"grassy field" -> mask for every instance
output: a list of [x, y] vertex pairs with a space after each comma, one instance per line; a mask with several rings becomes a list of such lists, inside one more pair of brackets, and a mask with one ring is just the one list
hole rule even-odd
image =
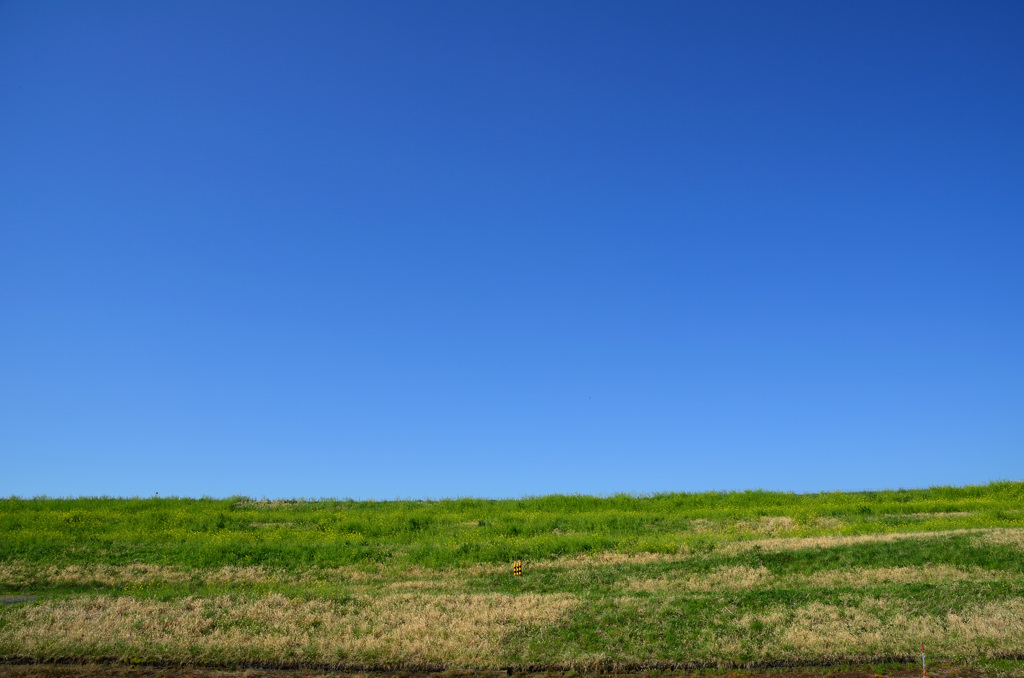
[[[932, 658], [960, 664], [1024, 659], [1024, 483], [1006, 482], [974, 487], [807, 495], [760, 492], [595, 497], [557, 496], [495, 501], [470, 499], [395, 502], [150, 499], [0, 499], [0, 596], [40, 596], [34, 600], [0, 606], [0, 658], [41, 660], [112, 660], [145, 663], [336, 667], [355, 670], [478, 668], [620, 670], [799, 665], [915, 660], [924, 641]], [[512, 576], [513, 560], [525, 563], [522, 577]]]

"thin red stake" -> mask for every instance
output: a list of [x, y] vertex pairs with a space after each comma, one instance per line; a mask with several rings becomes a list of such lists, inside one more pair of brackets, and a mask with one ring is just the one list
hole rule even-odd
[[927, 673], [925, 659], [925, 651], [924, 644], [922, 641], [921, 646], [922, 659], [923, 677], [927, 678]]

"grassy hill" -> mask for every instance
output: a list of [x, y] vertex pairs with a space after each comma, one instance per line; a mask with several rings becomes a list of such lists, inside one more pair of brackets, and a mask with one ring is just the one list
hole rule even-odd
[[[183, 499], [0, 499], [0, 596], [40, 596], [32, 601], [0, 606], [0, 657], [49, 660], [113, 659], [122, 661], [393, 669], [485, 668], [611, 670], [911, 661], [924, 641], [931, 656], [961, 663], [1024, 657], [1024, 483], [1006, 482], [974, 487], [804, 495], [750, 492], [598, 497], [552, 496], [523, 499], [368, 502]], [[523, 576], [513, 576], [511, 562], [523, 561]]]

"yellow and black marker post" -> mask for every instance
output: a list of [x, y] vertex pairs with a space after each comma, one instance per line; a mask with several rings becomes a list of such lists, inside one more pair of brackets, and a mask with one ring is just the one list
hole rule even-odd
[[513, 576], [522, 576], [522, 561], [515, 561], [513, 564]]

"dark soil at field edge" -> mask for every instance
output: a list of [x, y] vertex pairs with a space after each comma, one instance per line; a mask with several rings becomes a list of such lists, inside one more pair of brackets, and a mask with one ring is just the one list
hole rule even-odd
[[[129, 666], [113, 664], [0, 664], [0, 676], [12, 678], [501, 678], [509, 676], [506, 671], [457, 671], [433, 673], [365, 673], [337, 672], [309, 669], [240, 669], [234, 670], [192, 667], [163, 667]], [[660, 678], [783, 678], [920, 678], [922, 671], [907, 668], [881, 669], [835, 669], [823, 667], [819, 669], [780, 670], [718, 673], [595, 674], [589, 678], [626, 678], [630, 676], [648, 676]], [[984, 678], [984, 672], [972, 668], [938, 667], [929, 671], [929, 678]], [[588, 678], [586, 674], [551, 673], [524, 673], [512, 674], [516, 678]]]

